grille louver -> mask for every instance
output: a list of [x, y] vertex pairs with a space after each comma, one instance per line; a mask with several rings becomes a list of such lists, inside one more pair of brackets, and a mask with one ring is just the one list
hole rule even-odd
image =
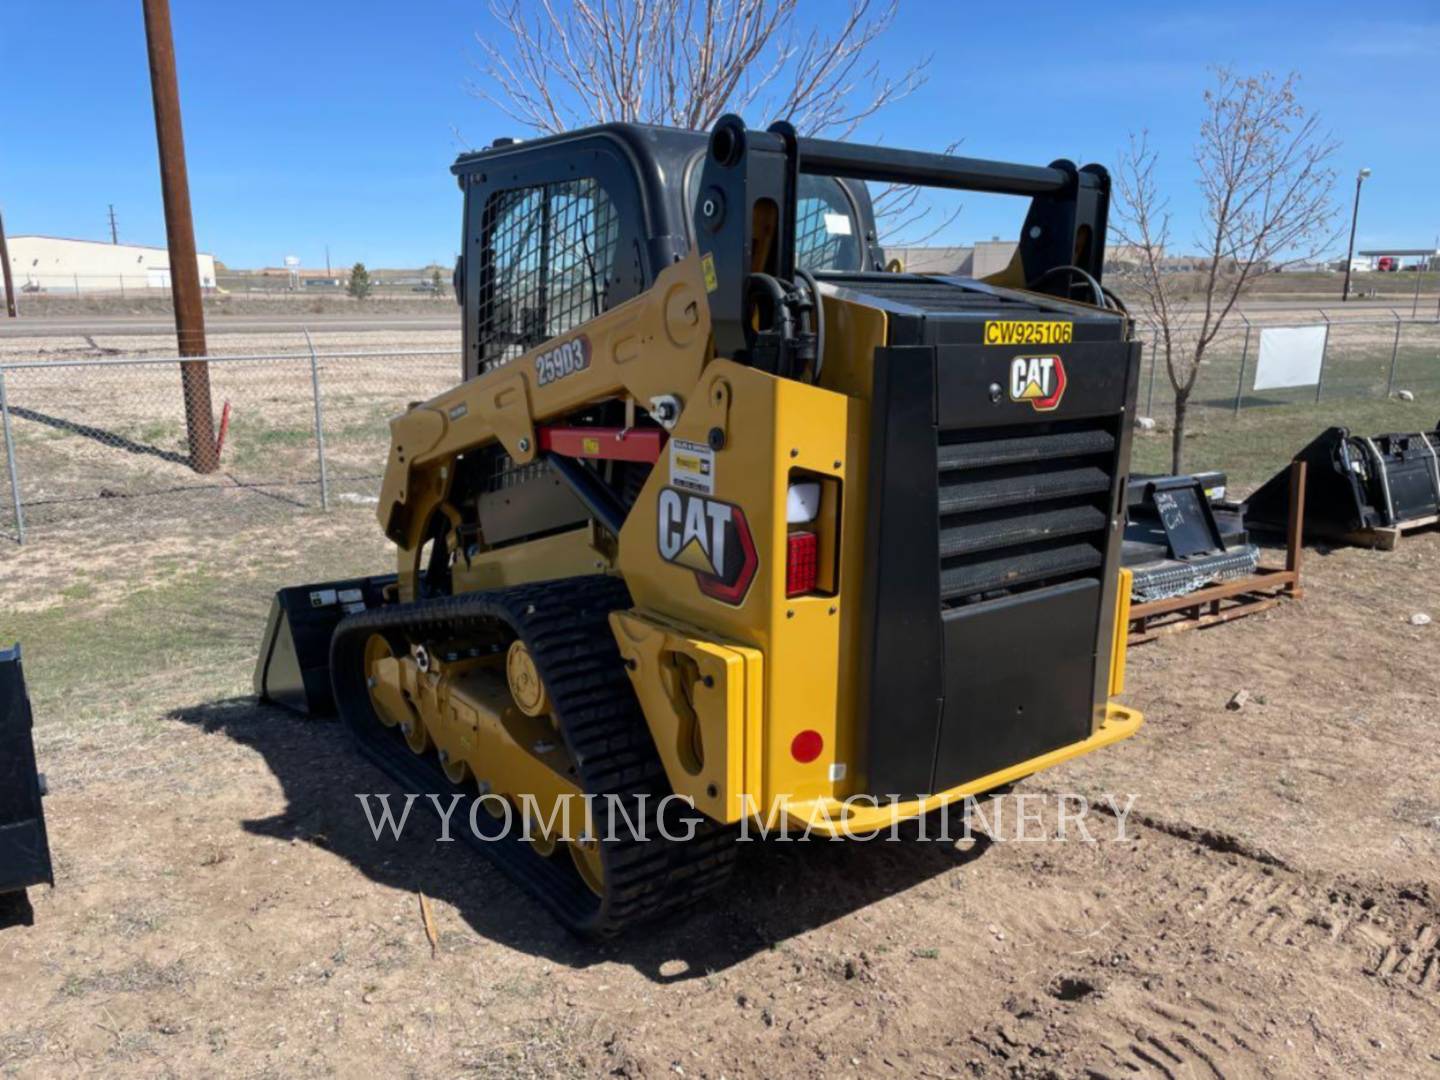
[[940, 593], [943, 605], [950, 606], [1095, 575], [1103, 564], [1108, 530], [1108, 504], [1116, 442], [1115, 435], [1099, 422], [1083, 424], [1031, 426], [1001, 434], [993, 430], [974, 433], [983, 437], [943, 442], [938, 451], [940, 534]]

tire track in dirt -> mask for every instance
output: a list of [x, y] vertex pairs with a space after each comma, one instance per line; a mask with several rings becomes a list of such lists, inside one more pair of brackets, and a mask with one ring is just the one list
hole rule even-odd
[[1339, 881], [1327, 885], [1298, 873], [1241, 864], [1228, 870], [1205, 889], [1205, 898], [1188, 910], [1193, 917], [1211, 917], [1218, 932], [1263, 946], [1286, 946], [1307, 949], [1318, 943], [1334, 944], [1350, 951], [1363, 974], [1409, 983], [1421, 990], [1440, 990], [1440, 914], [1425, 905], [1421, 896], [1403, 887], [1363, 887]]
[[[1143, 1075], [1189, 1080], [1274, 1073], [1277, 1061], [1308, 1070], [1347, 1072], [1366, 1063], [1379, 1046], [1402, 1045], [1440, 1062], [1427, 1034], [1436, 1024], [1421, 1018], [1440, 1005], [1440, 914], [1429, 887], [1380, 882], [1362, 883], [1300, 869], [1235, 837], [1132, 816], [1133, 864], [1119, 860], [1115, 851], [1036, 861], [1044, 872], [1026, 908], [1009, 913], [1000, 932], [1029, 956], [1047, 957], [1065, 973], [1038, 993], [1034, 977], [1044, 978], [1044, 967], [1028, 969], [1019, 981], [1030, 985], [1032, 997], [1006, 1003], [1006, 1012], [970, 1037], [1012, 1076], [1043, 1076], [1051, 1064], [1092, 1077]], [[1377, 1014], [1394, 1013], [1398, 1000], [1415, 1002], [1371, 1028], [1345, 1024], [1342, 1010], [1312, 1012], [1304, 1035], [1282, 1035], [1295, 985], [1319, 987], [1340, 998], [1372, 1003]], [[1074, 890], [1074, 884], [1095, 880], [1097, 864], [1106, 882], [1102, 898]]]
[[[1205, 859], [1212, 853], [1231, 856], [1234, 860], [1217, 879], [1200, 883], [1205, 898], [1188, 910], [1193, 916], [1217, 915], [1219, 928], [1260, 944], [1308, 947], [1313, 941], [1328, 940], [1362, 954], [1362, 968], [1367, 975], [1402, 978], [1421, 989], [1440, 990], [1440, 906], [1431, 901], [1428, 888], [1379, 883], [1368, 886], [1336, 878], [1325, 881], [1321, 875], [1305, 873], [1280, 857], [1231, 834], [1170, 821], [1134, 811], [1129, 816], [1142, 827], [1183, 842], [1177, 850]], [[1390, 919], [1400, 917], [1403, 923], [1396, 931], [1388, 928]], [[1090, 804], [1102, 812], [1112, 812], [1102, 800]]]

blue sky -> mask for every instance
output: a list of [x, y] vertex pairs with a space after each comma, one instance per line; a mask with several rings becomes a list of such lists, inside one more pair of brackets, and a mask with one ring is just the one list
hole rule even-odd
[[[980, 5], [952, 0], [906, 0], [876, 57], [887, 70], [900, 70], [915, 55], [934, 54], [928, 84], [874, 121], [866, 133], [890, 144], [937, 149], [958, 138], [968, 155], [1040, 163], [1059, 157], [1111, 164], [1130, 130], [1149, 129], [1183, 237], [1193, 234], [1197, 202], [1189, 157], [1210, 65], [1302, 74], [1301, 94], [1343, 144], [1336, 162], [1346, 211], [1356, 168], [1369, 165], [1359, 232], [1359, 247], [1429, 245], [1440, 231], [1440, 83], [1433, 66], [1440, 49], [1440, 3], [1393, 0], [1372, 18], [1356, 3], [1207, 3], [1203, 15], [1192, 5], [1153, 3]], [[473, 34], [491, 29], [484, 0], [348, 0], [252, 0], [242, 5], [172, 0], [198, 244], [233, 266], [275, 265], [292, 252], [309, 265], [323, 265], [327, 243], [335, 265], [400, 266], [451, 260], [457, 245], [459, 196], [447, 166], [463, 146], [522, 131], [469, 90], [478, 74]], [[0, 75], [8, 105], [0, 114], [0, 204], [10, 233], [106, 238], [106, 203], [115, 203], [123, 242], [164, 243], [140, 0], [10, 3], [0, 27]], [[959, 242], [1014, 234], [1023, 206], [972, 197], [942, 239]], [[802, 0], [802, 17], [822, 18], [838, 0]]]

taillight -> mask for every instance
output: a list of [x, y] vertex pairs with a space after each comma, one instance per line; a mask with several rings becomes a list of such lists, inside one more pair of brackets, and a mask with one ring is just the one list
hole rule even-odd
[[816, 533], [808, 531], [792, 531], [788, 533], [786, 571], [786, 597], [796, 597], [813, 591], [817, 588], [819, 559], [819, 541]]

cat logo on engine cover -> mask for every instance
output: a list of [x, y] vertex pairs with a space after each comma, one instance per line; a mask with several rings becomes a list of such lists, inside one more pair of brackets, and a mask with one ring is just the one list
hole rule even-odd
[[1067, 379], [1063, 362], [1058, 355], [1016, 357], [1011, 363], [1010, 376], [1010, 400], [1017, 403], [1028, 402], [1036, 411], [1045, 412], [1052, 411], [1059, 406], [1066, 387]]
[[693, 570], [699, 589], [707, 596], [735, 606], [742, 603], [758, 568], [758, 554], [744, 513], [739, 507], [697, 494], [666, 487], [660, 491], [657, 504], [658, 548], [662, 560]]

